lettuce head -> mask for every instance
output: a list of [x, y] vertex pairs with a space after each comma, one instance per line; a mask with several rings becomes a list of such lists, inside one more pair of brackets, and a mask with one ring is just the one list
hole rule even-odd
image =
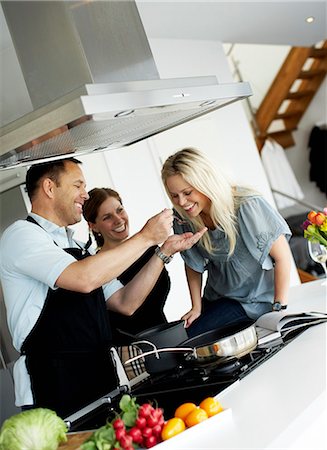
[[21, 412], [11, 417], [4, 422], [0, 431], [0, 450], [57, 450], [59, 443], [67, 441], [67, 427], [65, 423], [54, 411], [44, 408], [37, 408]]

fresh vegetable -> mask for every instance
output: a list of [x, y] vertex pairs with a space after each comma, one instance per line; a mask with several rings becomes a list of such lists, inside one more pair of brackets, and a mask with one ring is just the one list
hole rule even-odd
[[179, 406], [176, 410], [174, 416], [177, 417], [182, 418], [180, 419], [185, 420], [186, 416], [194, 409], [196, 408], [196, 405], [194, 403], [188, 402], [189, 403], [184, 403]]
[[159, 408], [154, 408], [151, 404], [147, 403], [140, 406], [136, 403], [136, 399], [125, 394], [120, 401], [119, 406], [121, 411], [113, 420], [97, 430], [91, 435], [89, 439], [82, 444], [81, 450], [133, 450], [136, 448], [150, 448], [161, 441], [161, 433], [164, 423], [163, 410]]
[[199, 407], [205, 410], [208, 415], [208, 417], [211, 417], [223, 411], [223, 408], [219, 401], [212, 397], [208, 397], [202, 401], [199, 405]]
[[186, 427], [184, 421], [179, 418], [175, 417], [170, 419], [164, 424], [162, 431], [161, 436], [164, 441], [169, 439], [184, 431]]
[[59, 444], [67, 441], [67, 427], [65, 423], [54, 411], [44, 408], [37, 408], [21, 412], [11, 417], [3, 423], [0, 433], [0, 450], [57, 450]]
[[185, 419], [185, 423], [187, 427], [191, 427], [195, 425], [200, 423], [205, 420], [208, 419], [208, 415], [206, 411], [204, 409], [197, 407], [190, 412]]

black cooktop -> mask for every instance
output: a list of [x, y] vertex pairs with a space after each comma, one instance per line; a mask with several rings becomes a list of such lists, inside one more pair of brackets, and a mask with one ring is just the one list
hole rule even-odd
[[[248, 354], [240, 358], [233, 357], [227, 358], [217, 358], [206, 363], [198, 363], [193, 360], [186, 360], [175, 369], [152, 375], [135, 385], [129, 393], [136, 398], [139, 404], [150, 402], [159, 406], [164, 409], [165, 417], [173, 417], [176, 405], [186, 402], [192, 402], [197, 404], [206, 397], [216, 395], [230, 386], [236, 381], [243, 378], [273, 356], [304, 330], [287, 335], [287, 339], [279, 339], [267, 346], [258, 347]], [[81, 419], [77, 422], [72, 424], [70, 431], [80, 431], [98, 428], [106, 423], [106, 420], [114, 417], [114, 410], [118, 409], [119, 400], [127, 388], [122, 387], [119, 393], [112, 398], [110, 404], [104, 404]]]

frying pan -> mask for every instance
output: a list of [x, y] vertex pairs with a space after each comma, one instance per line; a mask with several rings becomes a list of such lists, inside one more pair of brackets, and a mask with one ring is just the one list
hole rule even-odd
[[[158, 348], [152, 344], [152, 349], [126, 361], [125, 365], [137, 359], [144, 358], [148, 373], [153, 373], [152, 368], [154, 367], [155, 372], [168, 370], [160, 364], [160, 370], [157, 370], [156, 363], [163, 359], [161, 353], [177, 352], [182, 354], [182, 358], [176, 358], [176, 363], [175, 368], [184, 359], [193, 359], [201, 362], [205, 362], [222, 357], [240, 357], [245, 355], [257, 347], [257, 335], [254, 322], [247, 321], [224, 327], [220, 329], [208, 331], [192, 338], [186, 340], [179, 345], [175, 347]], [[147, 367], [147, 362], [151, 357], [151, 368]], [[141, 343], [134, 342], [132, 345], [140, 346]]]

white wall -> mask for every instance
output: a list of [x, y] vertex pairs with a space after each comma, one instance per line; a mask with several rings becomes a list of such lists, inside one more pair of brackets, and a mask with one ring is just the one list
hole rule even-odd
[[[322, 84], [300, 122], [297, 129], [293, 134], [295, 141], [294, 146], [285, 150], [286, 156], [300, 185], [305, 196], [303, 200], [310, 205], [319, 205], [321, 209], [327, 205], [326, 195], [319, 190], [314, 182], [310, 182], [309, 175], [310, 168], [308, 143], [311, 130], [317, 124], [327, 124], [327, 77]], [[254, 95], [250, 99], [251, 107], [256, 111], [285, 59], [290, 49], [288, 45], [278, 46], [236, 44], [233, 48], [231, 54], [235, 62], [237, 63], [242, 76], [246, 80], [250, 80]], [[308, 211], [307, 207], [298, 204], [291, 207], [281, 210], [281, 214], [286, 217]], [[225, 45], [226, 50], [230, 50], [230, 45]]]
[[[313, 127], [317, 124], [327, 126], [327, 77], [323, 82], [306, 112], [299, 124], [297, 130], [294, 135], [296, 145], [286, 151], [286, 155], [292, 167], [297, 179], [300, 184], [305, 195], [305, 201], [310, 204], [314, 204], [323, 208], [327, 206], [327, 199], [325, 194], [321, 192], [314, 182], [310, 181], [309, 175], [310, 167], [309, 157], [310, 151], [308, 144], [310, 134]], [[297, 206], [283, 210], [282, 213], [286, 218], [287, 215], [296, 214], [303, 211], [308, 211], [308, 207]], [[326, 154], [327, 149], [322, 147], [321, 152]]]

